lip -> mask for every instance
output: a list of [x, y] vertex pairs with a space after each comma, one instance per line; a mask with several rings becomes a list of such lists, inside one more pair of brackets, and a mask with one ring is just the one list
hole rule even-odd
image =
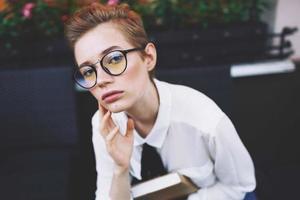
[[110, 91], [106, 93], [105, 93], [101, 96], [102, 100], [106, 103], [111, 103], [119, 99], [123, 93], [123, 91], [113, 90], [115, 91]]

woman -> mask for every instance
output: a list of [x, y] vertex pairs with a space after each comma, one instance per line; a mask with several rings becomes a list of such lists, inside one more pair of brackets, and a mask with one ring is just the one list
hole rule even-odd
[[191, 178], [194, 183], [199, 186], [199, 191], [188, 196], [188, 200], [215, 200], [219, 199], [224, 200], [243, 199], [246, 193], [254, 190], [256, 184], [255, 180], [253, 163], [247, 151], [238, 136], [233, 125], [226, 115], [219, 109], [215, 103], [203, 94], [188, 87], [170, 84], [153, 78], [153, 73], [156, 63], [156, 52], [155, 45], [148, 40], [140, 16], [125, 5], [106, 6], [95, 3], [80, 10], [72, 16], [66, 25], [66, 35], [73, 49], [78, 66], [74, 76], [77, 83], [81, 86], [89, 90], [99, 103], [99, 109], [92, 118], [93, 134], [93, 142], [96, 159], [96, 168], [98, 173], [96, 199], [113, 199], [122, 200], [131, 199], [130, 189], [132, 180], [141, 180], [141, 166], [143, 146], [148, 145], [155, 149], [159, 154], [166, 172], [177, 171]]

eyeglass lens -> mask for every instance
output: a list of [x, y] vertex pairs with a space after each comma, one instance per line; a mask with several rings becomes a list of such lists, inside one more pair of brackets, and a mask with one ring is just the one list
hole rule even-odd
[[[118, 51], [114, 51], [105, 55], [100, 62], [101, 65], [105, 72], [106, 72], [111, 75], [119, 75], [125, 71], [126, 67], [126, 58], [124, 54], [122, 52]], [[92, 87], [96, 84], [97, 80], [97, 73], [94, 67], [87, 65], [88, 66], [83, 66], [77, 69], [74, 75], [74, 77], [77, 83], [81, 86], [88, 89]]]
[[111, 74], [116, 75], [120, 74], [125, 70], [126, 66], [126, 59], [123, 53], [119, 51], [113, 51], [115, 52], [110, 52], [110, 53], [103, 57], [101, 65], [106, 68]]

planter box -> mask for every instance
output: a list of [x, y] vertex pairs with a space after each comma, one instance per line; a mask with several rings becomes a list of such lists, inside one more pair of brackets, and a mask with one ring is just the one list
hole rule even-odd
[[188, 30], [176, 30], [160, 32], [150, 32], [150, 37], [156, 44], [158, 51], [158, 64], [160, 68], [171, 68], [192, 67], [196, 67], [208, 65], [219, 65], [246, 62], [262, 59], [267, 51], [267, 42], [268, 38], [267, 31], [267, 25], [262, 23], [246, 23], [242, 24], [237, 24], [225, 26], [213, 27], [203, 30], [192, 29]]
[[48, 66], [54, 66], [70, 64], [73, 59], [73, 55], [67, 44], [66, 40], [63, 37], [59, 38], [51, 38], [47, 39], [47, 38], [42, 39], [28, 38], [21, 38], [13, 44], [13, 49], [7, 49], [0, 45], [0, 56], [1, 64], [5, 67], [9, 66], [10, 67], [16, 65], [17, 69], [20, 65], [22, 69], [28, 65], [29, 68], [33, 68], [35, 66], [43, 67]]

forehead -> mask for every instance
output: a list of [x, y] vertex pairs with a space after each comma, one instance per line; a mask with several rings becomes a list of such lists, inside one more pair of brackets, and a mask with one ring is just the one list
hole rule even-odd
[[102, 52], [106, 49], [112, 46], [119, 46], [123, 48], [124, 49], [129, 48], [132, 46], [127, 42], [126, 38], [122, 32], [112, 23], [108, 22], [109, 23], [104, 23], [99, 25], [86, 33], [81, 37], [78, 40], [75, 44], [74, 49], [75, 58], [78, 64], [95, 59], [97, 59], [101, 53]]

